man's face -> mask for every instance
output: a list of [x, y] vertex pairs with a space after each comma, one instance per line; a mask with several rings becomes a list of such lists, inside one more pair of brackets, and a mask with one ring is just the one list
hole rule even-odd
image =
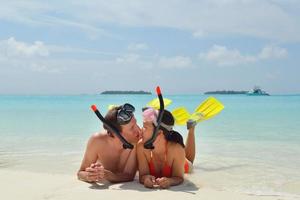
[[128, 124], [120, 126], [122, 127], [122, 134], [129, 143], [137, 143], [140, 138], [142, 133], [140, 128], [137, 124], [137, 122], [134, 116], [133, 116], [131, 120]]

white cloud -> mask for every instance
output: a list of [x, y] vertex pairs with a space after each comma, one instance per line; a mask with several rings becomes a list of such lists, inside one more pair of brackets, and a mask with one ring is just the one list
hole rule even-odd
[[204, 31], [198, 30], [199, 31], [196, 31], [193, 33], [193, 37], [197, 38], [201, 38], [205, 36], [205, 35]]
[[87, 1], [81, 0], [75, 1], [52, 1], [46, 4], [36, 0], [23, 2], [11, 0], [1, 4], [0, 11], [0, 19], [10, 20], [32, 25], [64, 25], [76, 27], [83, 31], [90, 30], [93, 38], [100, 34], [110, 35], [105, 30], [101, 29], [101, 24], [109, 24], [136, 27], [157, 27], [172, 28], [190, 31], [196, 37], [203, 36], [203, 33], [208, 36], [212, 34], [217, 35], [240, 35], [284, 41], [300, 41], [300, 15], [298, 11], [300, 7], [300, 1], [285, 1], [261, 0], [242, 1], [238, 0], [223, 1], [217, 0], [189, 1], [161, 1], [157, 0], [149, 1], [131, 1], [129, 2], [120, 0], [102, 1]]
[[50, 11], [53, 11], [54, 7], [51, 8], [50, 4], [45, 4], [44, 2], [36, 1], [24, 1], [13, 0], [9, 1], [1, 2], [0, 13], [0, 19], [3, 19], [9, 21], [15, 21], [15, 22], [27, 24], [32, 25], [36, 25], [40, 24], [40, 19], [36, 20], [33, 18], [38, 15], [40, 16]]
[[86, 33], [91, 40], [97, 39], [100, 36], [105, 36], [110, 38], [121, 39], [120, 37], [116, 35], [109, 32], [102, 28], [98, 28], [97, 26], [89, 24], [85, 22], [79, 22], [73, 19], [74, 20], [68, 20], [55, 17], [45, 17], [44, 16], [43, 21], [39, 22], [45, 25], [52, 26], [71, 27], [77, 28], [78, 29]]
[[115, 0], [108, 3], [104, 1], [98, 2], [77, 1], [77, 6], [90, 12], [78, 12], [78, 18], [82, 21], [88, 21], [97, 24], [100, 22], [117, 24], [136, 27], [167, 27], [194, 32], [199, 36], [199, 30], [207, 35], [214, 34], [214, 35], [235, 34], [284, 41], [300, 41], [300, 14], [290, 10], [296, 10], [295, 8], [300, 6], [299, 2], [288, 2], [274, 3], [273, 1], [265, 0], [239, 1], [241, 0], [220, 1], [216, 0], [192, 1], [187, 2], [183, 1], [160, 1], [156, 0], [150, 1], [133, 1], [127, 2]]
[[[28, 72], [30, 73], [34, 72], [39, 73], [48, 73], [46, 74], [59, 73], [65, 71], [65, 66], [68, 66], [69, 63], [60, 61], [56, 61], [53, 64], [53, 60], [46, 58], [48, 59], [43, 58], [39, 59], [27, 59], [13, 58], [15, 59], [10, 59], [0, 60], [0, 69], [2, 70], [9, 71], [13, 71], [18, 70], [16, 71], [21, 71], [24, 73]], [[13, 76], [14, 75], [10, 76], [13, 77]]]
[[46, 63], [43, 63], [39, 62], [40, 63], [30, 63], [29, 65], [29, 69], [34, 72], [38, 72], [51, 73], [60, 73], [64, 71], [65, 70], [64, 68], [60, 68], [53, 66], [46, 66], [50, 64]]
[[147, 50], [148, 49], [148, 45], [144, 43], [137, 43], [135, 44], [131, 44], [128, 46], [128, 50], [132, 51]]
[[125, 54], [121, 56], [120, 56], [113, 60], [106, 60], [108, 64], [109, 64], [117, 68], [121, 66], [123, 68], [131, 68], [131, 70], [145, 70], [152, 69], [156, 66], [154, 64], [156, 59], [154, 58], [156, 57], [145, 57], [138, 54]]
[[32, 44], [29, 44], [24, 42], [18, 41], [13, 37], [9, 38], [10, 39], [0, 41], [0, 54], [2, 54], [2, 57], [28, 57], [34, 57], [38, 56], [41, 57], [45, 57], [49, 55], [49, 51], [42, 41], [36, 41]]
[[236, 49], [228, 49], [228, 48], [224, 46], [215, 45], [206, 53], [200, 53], [199, 58], [208, 61], [217, 63], [217, 65], [222, 66], [230, 66], [247, 63], [254, 62], [257, 60], [255, 57], [251, 56], [244, 56]]
[[42, 26], [66, 28], [67, 27], [75, 28], [87, 34], [88, 37], [92, 40], [97, 38], [100, 36], [104, 36], [117, 39], [121, 39], [120, 37], [107, 31], [106, 30], [88, 22], [88, 20], [83, 19], [79, 20], [76, 13], [78, 8], [74, 7], [74, 3], [72, 2], [64, 4], [57, 2], [52, 2], [46, 4], [37, 0], [20, 1], [16, 0], [11, 0], [11, 1], [3, 3], [0, 8], [0, 20], [13, 21], [21, 24], [25, 24], [31, 26]]
[[177, 56], [173, 57], [161, 57], [158, 62], [158, 64], [160, 67], [167, 68], [185, 68], [190, 66], [192, 62], [190, 58], [188, 57], [180, 56]]
[[204, 60], [209, 62], [213, 62], [220, 66], [232, 66], [245, 64], [257, 62], [260, 60], [275, 59], [281, 59], [287, 57], [288, 53], [286, 49], [274, 46], [268, 46], [264, 47], [258, 55], [242, 55], [240, 51], [236, 49], [229, 49], [225, 46], [215, 45], [214, 46], [210, 48], [207, 52], [199, 54], [199, 58], [200, 60]]
[[138, 54], [128, 54], [126, 55], [121, 56], [117, 58], [116, 59], [116, 63], [121, 64], [127, 64], [134, 63], [138, 61], [140, 57]]
[[53, 73], [57, 73], [61, 72], [61, 68], [49, 65], [50, 57], [50, 47], [45, 45], [42, 41], [36, 41], [32, 43], [28, 43], [21, 41], [16, 40], [14, 37], [10, 37], [9, 39], [0, 41], [0, 66], [4, 66], [6, 68], [12, 68], [21, 69], [27, 71], [40, 72]]
[[288, 55], [288, 53], [286, 49], [274, 46], [269, 45], [269, 46], [264, 47], [258, 57], [262, 59], [269, 59], [273, 58], [277, 59], [286, 58]]
[[90, 55], [95, 55], [112, 56], [119, 56], [123, 54], [119, 52], [114, 52], [100, 51], [88, 49], [73, 47], [75, 46], [65, 46], [51, 45], [47, 45], [47, 49], [48, 48], [50, 52], [62, 54], [67, 53], [76, 53]]

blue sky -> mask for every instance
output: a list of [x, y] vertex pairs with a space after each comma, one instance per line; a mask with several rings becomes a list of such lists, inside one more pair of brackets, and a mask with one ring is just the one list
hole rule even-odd
[[227, 89], [240, 90], [248, 90], [257, 84], [272, 94], [287, 94], [300, 93], [300, 13], [300, 0], [202, 0], [130, 1], [115, 0], [107, 1], [50, 1], [18, 1], [10, 0], [1, 2], [0, 13], [0, 94], [94, 94], [106, 90], [141, 90], [154, 91], [155, 85], [160, 85], [166, 94], [198, 94], [206, 91]]

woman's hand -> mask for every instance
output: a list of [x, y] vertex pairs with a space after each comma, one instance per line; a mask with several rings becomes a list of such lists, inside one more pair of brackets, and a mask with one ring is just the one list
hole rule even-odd
[[144, 182], [144, 186], [148, 188], [152, 188], [155, 187], [153, 186], [157, 184], [155, 180], [155, 177], [151, 175], [145, 175]]
[[163, 178], [157, 178], [156, 180], [156, 184], [159, 185], [160, 188], [165, 189], [169, 188], [171, 184], [170, 181], [170, 179], [166, 177], [161, 177]]

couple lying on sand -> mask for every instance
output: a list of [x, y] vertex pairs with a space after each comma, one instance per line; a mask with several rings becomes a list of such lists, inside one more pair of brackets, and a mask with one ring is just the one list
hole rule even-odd
[[154, 149], [148, 149], [144, 148], [145, 141], [148, 141], [157, 125], [157, 121], [158, 111], [152, 108], [145, 108], [143, 111], [143, 125], [142, 130], [138, 125], [133, 113], [136, 109], [131, 105], [127, 103], [111, 109], [104, 117], [107, 122], [118, 130], [123, 138], [133, 145], [133, 149], [124, 149], [121, 140], [104, 124], [105, 131], [92, 135], [88, 142], [82, 163], [77, 175], [80, 180], [88, 182], [101, 182], [108, 181], [113, 183], [133, 181], [137, 170], [139, 171], [139, 182], [148, 188], [152, 188], [157, 187], [165, 189], [182, 183], [184, 179], [184, 173], [188, 173], [192, 171], [192, 166], [195, 156], [195, 138], [194, 134], [196, 121], [187, 121], [188, 134], [185, 145], [181, 135], [177, 132], [173, 130], [174, 122], [174, 118], [170, 112], [166, 110], [163, 112], [156, 139], [153, 143]]

